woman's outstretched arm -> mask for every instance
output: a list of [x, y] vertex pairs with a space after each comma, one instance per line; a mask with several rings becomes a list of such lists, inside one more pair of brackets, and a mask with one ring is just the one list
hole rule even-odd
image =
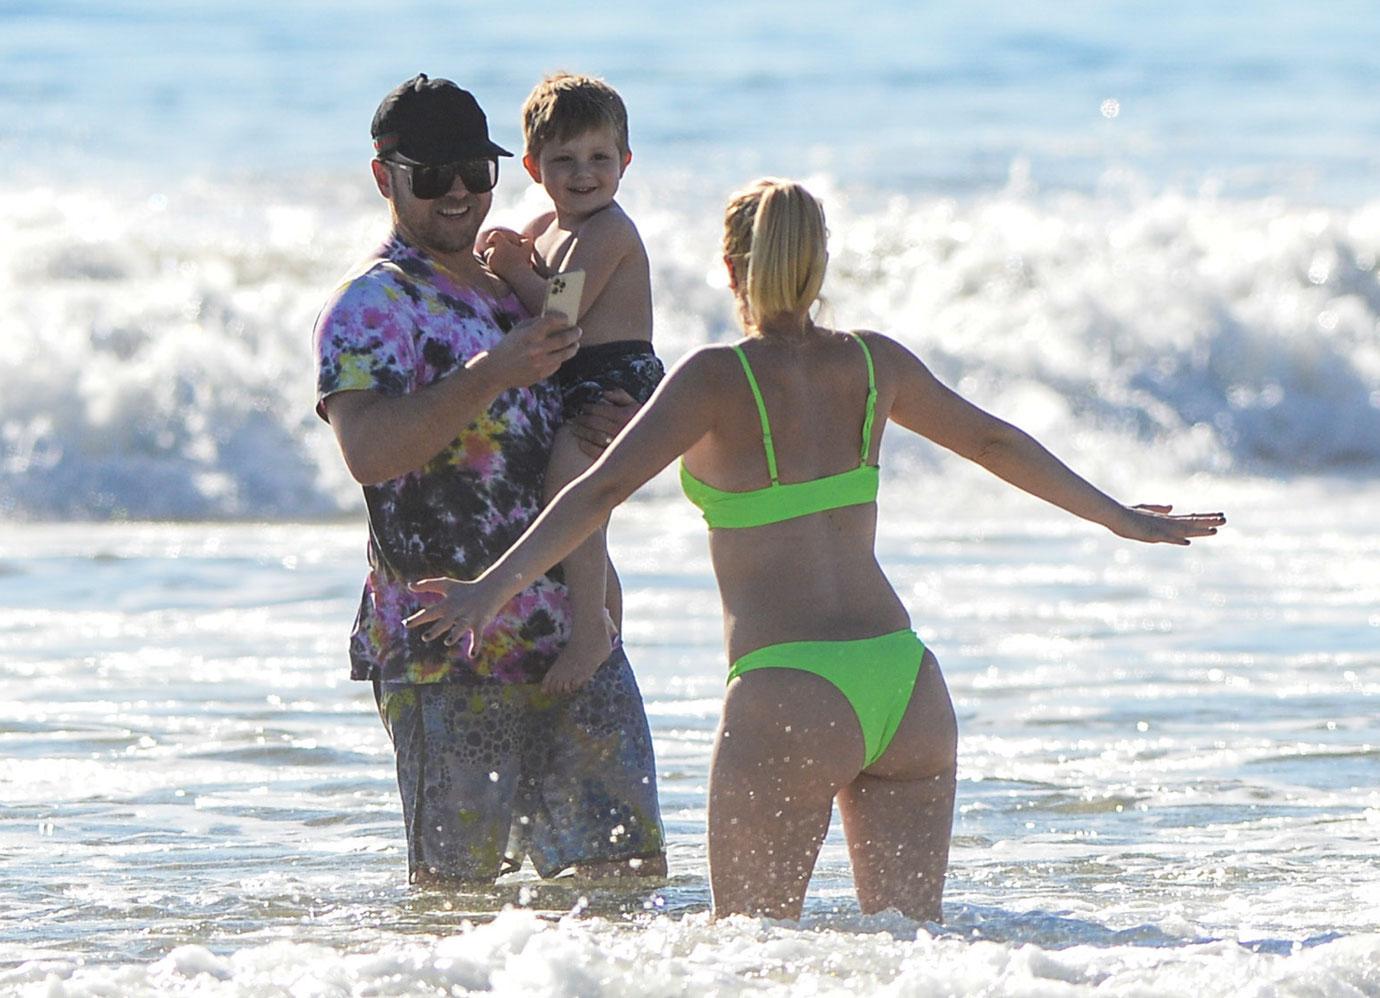
[[1189, 544], [1191, 538], [1212, 535], [1226, 521], [1222, 513], [1170, 515], [1171, 505], [1124, 506], [1080, 477], [1026, 432], [980, 409], [941, 383], [911, 351], [885, 336], [869, 335], [897, 380], [896, 395], [889, 414], [891, 420], [978, 464], [1009, 483], [1086, 520], [1103, 525], [1120, 536], [1151, 543]]
[[[408, 628], [426, 627], [422, 638], [431, 641], [444, 636], [453, 645], [468, 631], [475, 632], [504, 604], [552, 566], [561, 561], [607, 518], [613, 509], [711, 430], [716, 410], [715, 387], [726, 379], [715, 374], [717, 366], [711, 350], [701, 350], [688, 355], [674, 368], [645, 405], [594, 464], [565, 487], [505, 554], [472, 583], [443, 578], [419, 580], [411, 586], [416, 591], [440, 593], [444, 598], [406, 619]], [[471, 654], [478, 634], [471, 641]]]

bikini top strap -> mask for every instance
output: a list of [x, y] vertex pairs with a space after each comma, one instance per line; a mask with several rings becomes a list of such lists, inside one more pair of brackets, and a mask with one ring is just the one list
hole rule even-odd
[[773, 441], [765, 405], [757, 382], [744, 352], [740, 346], [733, 345], [733, 349], [737, 355], [755, 399], [759, 414], [762, 431], [764, 448], [770, 479], [773, 485], [779, 484]]
[[868, 374], [868, 391], [862, 435], [860, 463], [865, 465], [870, 447], [875, 414], [877, 394], [874, 363], [870, 351], [862, 337], [855, 332], [848, 333], [854, 338], [862, 349], [866, 361]]

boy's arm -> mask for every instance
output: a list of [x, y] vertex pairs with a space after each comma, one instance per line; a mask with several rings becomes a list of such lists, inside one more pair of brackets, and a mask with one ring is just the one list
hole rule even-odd
[[[561, 271], [582, 270], [586, 273], [580, 311], [582, 316], [599, 297], [620, 265], [642, 245], [635, 227], [627, 215], [615, 204], [588, 219], [581, 225], [570, 250], [560, 268]], [[570, 316], [571, 322], [579, 322], [579, 316]]]
[[539, 268], [534, 253], [535, 237], [553, 217], [553, 213], [546, 213], [530, 222], [521, 234], [508, 229], [487, 230], [482, 254], [487, 265], [511, 287], [528, 312], [533, 315], [540, 314], [545, 300], [546, 279], [545, 268]]
[[533, 247], [533, 251], [530, 255], [530, 264], [535, 272], [544, 279], [549, 278], [552, 272], [540, 255], [535, 252], [535, 244], [540, 235], [554, 222], [556, 217], [554, 211], [548, 211], [532, 219], [523, 229], [521, 237], [529, 240]]

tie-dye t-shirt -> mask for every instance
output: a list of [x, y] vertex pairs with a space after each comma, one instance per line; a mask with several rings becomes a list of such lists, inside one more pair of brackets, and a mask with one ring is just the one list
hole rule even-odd
[[[502, 683], [539, 681], [569, 636], [569, 602], [558, 575], [544, 577], [518, 595], [488, 625], [474, 660], [441, 642], [424, 642], [401, 622], [430, 599], [410, 593], [407, 582], [426, 577], [475, 578], [515, 542], [540, 510], [544, 475], [560, 413], [560, 399], [553, 383], [502, 392], [485, 413], [420, 470], [364, 489], [369, 521], [369, 572], [351, 638], [352, 678], [398, 683]], [[317, 322], [314, 336], [318, 369], [318, 411], [324, 416], [324, 398], [342, 390], [365, 390], [395, 397], [424, 388], [462, 366], [466, 360], [496, 344], [527, 313], [513, 294], [500, 299], [455, 281], [424, 254], [393, 235], [360, 273], [332, 294]]]

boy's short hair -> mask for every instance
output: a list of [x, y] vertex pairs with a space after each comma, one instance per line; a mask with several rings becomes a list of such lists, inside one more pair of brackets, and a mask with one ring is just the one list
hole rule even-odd
[[607, 127], [613, 131], [621, 154], [625, 156], [629, 153], [628, 125], [626, 108], [619, 94], [601, 78], [558, 72], [547, 76], [532, 90], [521, 108], [526, 154], [537, 158], [543, 146], [553, 140], [567, 140], [588, 130]]

